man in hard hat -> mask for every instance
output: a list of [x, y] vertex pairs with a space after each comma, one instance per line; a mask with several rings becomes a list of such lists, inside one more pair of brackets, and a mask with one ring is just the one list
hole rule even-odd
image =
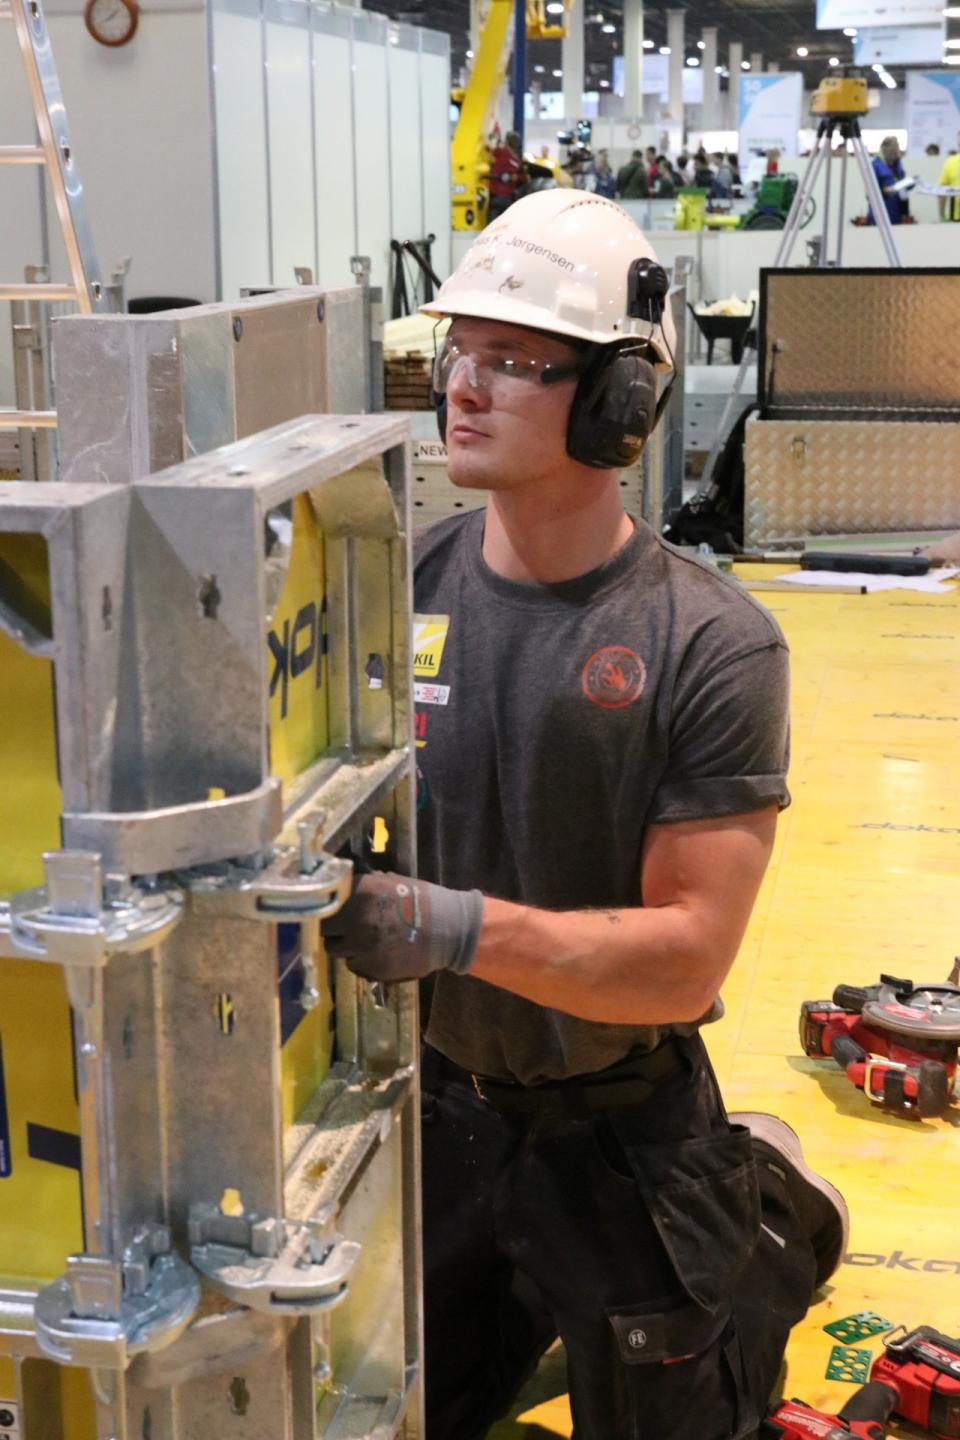
[[730, 580], [682, 554], [624, 513], [617, 470], [637, 458], [665, 403], [675, 343], [665, 277], [644, 237], [621, 207], [599, 197], [549, 190], [521, 200], [480, 235], [427, 311], [452, 322], [439, 344], [434, 383], [453, 484], [489, 492], [489, 505], [435, 524], [417, 543], [414, 603], [431, 636], [432, 682], [419, 707], [419, 880], [383, 873], [361, 876], [349, 905], [325, 925], [329, 947], [362, 975], [381, 981], [431, 977], [423, 1063], [426, 1440], [480, 1440], [557, 1334], [565, 1343], [576, 1440], [740, 1440], [755, 1434], [780, 1365], [788, 1331], [842, 1256], [847, 1215], [840, 1195], [805, 1166], [796, 1135], [772, 1116], [727, 1117], [698, 1029], [721, 1013], [718, 991], [737, 952], [772, 848], [778, 810], [787, 804], [787, 648], [773, 619]]

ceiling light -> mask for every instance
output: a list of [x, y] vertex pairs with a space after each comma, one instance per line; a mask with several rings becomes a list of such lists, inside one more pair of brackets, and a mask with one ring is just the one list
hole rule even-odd
[[809, 52], [808, 48], [805, 46], [798, 46], [796, 52], [797, 56], [801, 58], [805, 58], [808, 56]]
[[668, 46], [664, 45], [664, 46], [659, 47], [659, 53], [662, 55], [670, 55], [672, 49]]
[[651, 39], [644, 39], [642, 43], [643, 49], [647, 50], [651, 50], [655, 48], [655, 42]]
[[691, 56], [686, 59], [686, 65], [692, 68], [700, 67], [699, 66], [701, 62], [698, 57]]
[[751, 68], [751, 62], [745, 60], [741, 62], [740, 68], [745, 71], [749, 71]]
[[838, 58], [834, 56], [830, 56], [828, 60], [828, 65], [832, 67], [837, 67], [840, 63]]
[[892, 75], [887, 71], [883, 71], [879, 77], [883, 85], [889, 89], [897, 89], [897, 83]]
[[552, 72], [553, 77], [558, 78], [562, 78], [562, 69], [554, 69]]
[[960, 18], [960, 6], [950, 6], [945, 8], [942, 12], [945, 18]]
[[610, 81], [607, 79], [601, 79], [599, 83], [601, 88], [610, 88]]
[[541, 74], [545, 72], [545, 67], [542, 65], [535, 65], [534, 68], [535, 73], [541, 73]]
[[881, 63], [873, 63], [871, 68], [874, 72], [879, 74], [884, 71], [885, 66]]
[[949, 65], [960, 65], [960, 55], [949, 55], [944, 57], [943, 63]]
[[613, 23], [603, 24], [602, 29], [603, 33], [612, 34], [616, 32], [616, 27]]
[[592, 17], [593, 22], [602, 25], [604, 22], [604, 17], [602, 13], [599, 13]]
[[845, 27], [843, 30], [843, 34], [852, 39], [858, 35], [858, 30], [854, 27]]
[[715, 69], [715, 73], [722, 76], [724, 73], [724, 67], [721, 65], [717, 65], [713, 68]]
[[560, 0], [553, 0], [553, 3], [547, 4], [546, 11], [548, 14], [557, 15], [564, 13], [564, 7]]
[[697, 48], [702, 51], [706, 49], [706, 43], [703, 39], [696, 41]]
[[944, 39], [944, 47], [947, 49], [960, 49], [960, 38]]

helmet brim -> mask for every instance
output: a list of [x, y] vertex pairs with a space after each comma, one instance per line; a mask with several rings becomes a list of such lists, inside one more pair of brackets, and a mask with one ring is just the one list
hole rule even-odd
[[493, 296], [489, 292], [459, 290], [454, 303], [448, 305], [436, 300], [420, 305], [419, 312], [438, 319], [463, 317], [485, 319], [519, 326], [563, 338], [600, 345], [619, 344], [639, 337], [648, 340], [658, 352], [664, 364], [673, 364], [659, 327], [638, 322], [612, 340], [607, 331], [597, 331], [553, 315], [545, 317], [543, 306], [510, 298]]

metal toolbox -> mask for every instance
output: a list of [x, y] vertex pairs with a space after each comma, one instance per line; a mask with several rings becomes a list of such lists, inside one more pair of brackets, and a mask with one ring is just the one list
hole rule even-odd
[[865, 421], [772, 421], [750, 418], [746, 426], [745, 463], [744, 546], [749, 550], [777, 541], [819, 534], [865, 533], [907, 530], [947, 530], [960, 526], [960, 425]]
[[745, 450], [744, 544], [748, 548], [811, 534], [947, 529], [960, 525], [960, 269], [762, 270], [758, 371], [759, 417], [747, 422]]

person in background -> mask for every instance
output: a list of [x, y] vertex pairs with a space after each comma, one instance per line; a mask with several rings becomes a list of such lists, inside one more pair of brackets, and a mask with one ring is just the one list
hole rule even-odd
[[728, 159], [719, 151], [713, 156], [714, 166], [714, 172], [710, 190], [711, 198], [718, 199], [727, 199], [732, 197], [734, 178], [734, 173]]
[[526, 170], [522, 160], [521, 139], [515, 131], [508, 131], [502, 142], [493, 148], [490, 164], [489, 185], [490, 198], [488, 223], [499, 217], [516, 199], [526, 178]]
[[675, 174], [679, 176], [679, 184], [687, 186], [693, 183], [693, 170], [690, 158], [686, 152], [682, 152], [678, 157], [675, 169]]
[[939, 156], [941, 152], [938, 144], [932, 142], [925, 147], [925, 154], [928, 156]]
[[600, 149], [597, 154], [595, 165], [596, 184], [595, 188], [596, 192], [606, 198], [613, 199], [616, 194], [616, 178], [611, 168], [607, 149]]
[[646, 146], [645, 155], [648, 183], [649, 187], [652, 192], [658, 178], [659, 172], [658, 156], [656, 146]]
[[676, 191], [675, 176], [668, 158], [662, 154], [658, 159], [658, 175], [655, 190], [655, 197], [659, 199], [674, 199]]
[[693, 182], [696, 187], [712, 190], [714, 179], [714, 172], [711, 167], [709, 157], [701, 145], [696, 153], [693, 160], [694, 178]]
[[780, 153], [779, 148], [773, 147], [766, 151], [766, 168], [765, 173], [768, 175], [774, 175], [778, 174]]
[[[960, 188], [960, 154], [953, 150], [947, 157], [941, 170], [938, 185]], [[938, 210], [941, 221], [960, 222], [960, 195], [956, 196], [938, 196]]]
[[[898, 141], [895, 136], [886, 136], [881, 143], [879, 153], [873, 160], [873, 167], [891, 225], [901, 224], [909, 214], [909, 205], [904, 193], [895, 188], [897, 183], [905, 178]], [[872, 211], [868, 209], [867, 223], [872, 226], [876, 221]]]
[[616, 178], [616, 193], [622, 199], [646, 199], [650, 195], [643, 155], [640, 150], [634, 150], [630, 160], [618, 172]]

